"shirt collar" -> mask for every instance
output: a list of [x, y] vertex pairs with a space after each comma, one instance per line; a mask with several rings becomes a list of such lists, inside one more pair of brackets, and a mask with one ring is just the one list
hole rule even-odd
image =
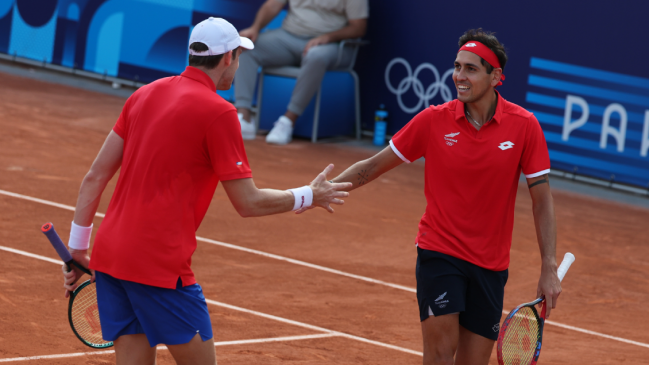
[[[492, 118], [495, 121], [499, 124], [501, 123], [504, 105], [505, 101], [499, 93], [498, 91], [494, 90], [497, 95], [497, 104], [495, 112]], [[455, 119], [458, 120], [465, 117], [465, 104], [458, 99], [458, 105], [455, 112]]]
[[181, 75], [181, 76], [189, 78], [198, 82], [204, 85], [209, 88], [214, 92], [216, 92], [216, 87], [214, 83], [210, 77], [206, 73], [199, 69], [191, 66], [187, 66], [185, 70]]

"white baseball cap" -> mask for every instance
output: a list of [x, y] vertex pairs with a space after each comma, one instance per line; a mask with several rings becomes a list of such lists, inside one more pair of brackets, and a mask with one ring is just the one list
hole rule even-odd
[[240, 37], [235, 27], [223, 18], [217, 18], [211, 17], [195, 25], [190, 36], [189, 45], [195, 42], [199, 42], [204, 44], [208, 47], [208, 51], [199, 52], [189, 49], [190, 55], [205, 56], [210, 56], [224, 54], [240, 46], [246, 49], [253, 49], [255, 44], [249, 39], [244, 37]]

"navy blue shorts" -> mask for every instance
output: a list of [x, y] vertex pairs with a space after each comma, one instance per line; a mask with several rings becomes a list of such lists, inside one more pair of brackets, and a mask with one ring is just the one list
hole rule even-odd
[[439, 252], [417, 248], [418, 255], [416, 268], [417, 292], [421, 322], [431, 315], [438, 316], [459, 312], [459, 322], [463, 327], [472, 332], [495, 341], [498, 336], [503, 307], [504, 288], [508, 278], [508, 270], [500, 271], [491, 271], [468, 262]]
[[122, 335], [145, 334], [151, 347], [161, 344], [175, 345], [188, 343], [197, 333], [204, 341], [213, 337], [211, 322], [202, 288], [197, 284], [183, 287], [180, 278], [177, 283], [176, 289], [161, 288], [119, 279], [97, 271], [96, 276], [96, 283], [98, 307], [103, 339], [107, 341], [113, 341]]

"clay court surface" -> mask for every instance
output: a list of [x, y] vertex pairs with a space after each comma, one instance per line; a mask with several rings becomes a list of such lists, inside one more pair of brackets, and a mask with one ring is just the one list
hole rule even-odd
[[[297, 216], [290, 213], [262, 218], [239, 218], [220, 186], [197, 234], [200, 238], [192, 266], [208, 300], [215, 336], [218, 364], [421, 364], [422, 343], [416, 299], [414, 270], [416, 257], [414, 242], [418, 222], [425, 209], [423, 162], [401, 166], [354, 193], [332, 215], [319, 208]], [[558, 230], [558, 259], [569, 250], [578, 258], [564, 282], [559, 304], [546, 325], [540, 364], [649, 364], [649, 210], [554, 190]], [[125, 99], [0, 74], [0, 191], [0, 246], [55, 259], [59, 259], [38, 228], [50, 220], [66, 242], [73, 211], [6, 194], [9, 192], [74, 207], [80, 183], [119, 114]], [[71, 356], [82, 352], [97, 352], [81, 344], [69, 329], [59, 264], [0, 249], [0, 362], [23, 364], [114, 364], [114, 353]], [[369, 157], [373, 151], [336, 144], [312, 144], [299, 140], [285, 147], [269, 147], [261, 138], [245, 143], [257, 187], [285, 189], [308, 184], [329, 162], [336, 164], [335, 175], [357, 160]], [[540, 262], [528, 190], [521, 184], [517, 200], [509, 279], [504, 303], [507, 310], [535, 298]], [[397, 287], [355, 278], [281, 259], [287, 258], [393, 284]], [[105, 212], [117, 178], [106, 189], [98, 212]], [[167, 350], [158, 350], [158, 364], [174, 364]], [[636, 342], [630, 343], [597, 335], [600, 333]], [[307, 336], [273, 342], [269, 339], [291, 336]], [[278, 255], [269, 258], [256, 251]], [[95, 228], [103, 219], [95, 218]], [[497, 364], [494, 351], [491, 364]]]

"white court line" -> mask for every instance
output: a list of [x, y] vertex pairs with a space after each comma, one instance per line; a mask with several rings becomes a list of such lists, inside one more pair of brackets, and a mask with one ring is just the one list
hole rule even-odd
[[[583, 333], [615, 340], [618, 341], [643, 347], [649, 348], [649, 344], [645, 344], [640, 342], [630, 340], [614, 336], [604, 334], [588, 330], [583, 329], [576, 327], [552, 321], [546, 320], [545, 319], [544, 324], [549, 324], [566, 329], [572, 330]], [[525, 314], [520, 314], [520, 312], [516, 314], [515, 313], [514, 317], [521, 317], [526, 318]], [[511, 312], [503, 311], [506, 316]]]
[[[3, 190], [0, 190], [0, 194], [1, 194], [17, 198], [35, 202], [71, 211], [75, 212], [75, 207], [67, 205], [57, 203], [32, 197]], [[103, 218], [106, 215], [101, 213], [96, 213], [95, 216]]]
[[106, 350], [102, 351], [85, 352], [77, 353], [59, 354], [51, 355], [35, 356], [10, 358], [0, 359], [0, 362], [8, 362], [27, 361], [32, 360], [51, 359], [64, 358], [77, 357], [91, 355], [97, 355], [110, 354], [114, 353], [114, 350]]
[[223, 303], [208, 299], [205, 299], [208, 303], [234, 310], [252, 314], [262, 317], [310, 329], [324, 332], [338, 336], [348, 338], [382, 347], [384, 347], [411, 354], [423, 356], [424, 353], [397, 346], [391, 345], [344, 333], [295, 321], [259, 312]]
[[555, 322], [546, 320], [545, 323], [550, 324], [563, 328], [579, 332], [592, 335], [606, 338], [622, 342], [647, 348], [649, 348], [649, 344], [647, 344], [618, 337], [604, 334], [576, 327]]
[[53, 263], [63, 265], [63, 261], [54, 259], [47, 257], [35, 254], [30, 253], [25, 251], [15, 249], [3, 246], [0, 246], [0, 250], [2, 250], [34, 258]]
[[[416, 289], [386, 282], [333, 269], [281, 256], [247, 248], [196, 236], [197, 240], [233, 249], [255, 254], [312, 268], [373, 283], [391, 287], [402, 290], [416, 293]], [[647, 344], [609, 335], [551, 321], [545, 321], [549, 324], [583, 333], [610, 339], [639, 346], [649, 348], [649, 344]], [[68, 210], [74, 211], [75, 207], [52, 202], [6, 191], [0, 189], [0, 194], [36, 202]], [[96, 213], [97, 218], [106, 216], [101, 213]], [[508, 311], [503, 311], [504, 314], [508, 314]]]
[[[423, 353], [405, 348], [371, 340], [364, 338], [316, 326], [268, 314], [216, 301], [206, 298], [206, 303], [234, 310], [251, 314], [265, 318], [321, 332], [325, 332], [322, 334], [312, 336], [329, 337], [338, 336], [356, 340], [362, 342], [411, 354], [423, 356]], [[0, 246], [0, 249], [10, 252], [63, 265], [63, 262], [38, 255], [36, 255], [23, 251]], [[83, 355], [74, 355], [78, 357]]]
[[215, 346], [224, 346], [246, 344], [276, 342], [291, 341], [311, 339], [315, 339], [333, 337], [339, 336], [335, 333], [324, 333], [322, 334], [307, 335], [297, 336], [290, 336], [270, 338], [256, 339], [245, 340], [229, 341], [224, 341], [215, 343]]
[[356, 279], [368, 282], [382, 285], [414, 293], [416, 293], [416, 289], [371, 278], [353, 274], [302, 261], [289, 258], [256, 250], [234, 245], [197, 236], [197, 240], [220, 246], [250, 253], [258, 255], [307, 267], [331, 273]]
[[[220, 346], [260, 343], [288, 341], [323, 338], [330, 337], [335, 337], [338, 335], [329, 333], [327, 334], [321, 334], [297, 336], [292, 336], [269, 338], [244, 340], [232, 341], [215, 342], [215, 347]], [[114, 350], [105, 350], [103, 351], [98, 351], [74, 353], [36, 356], [0, 359], [0, 363], [5, 362], [13, 362], [35, 360], [67, 358], [84, 356], [101, 355], [110, 354], [114, 353]], [[167, 346], [157, 346], [157, 350], [167, 350]]]

